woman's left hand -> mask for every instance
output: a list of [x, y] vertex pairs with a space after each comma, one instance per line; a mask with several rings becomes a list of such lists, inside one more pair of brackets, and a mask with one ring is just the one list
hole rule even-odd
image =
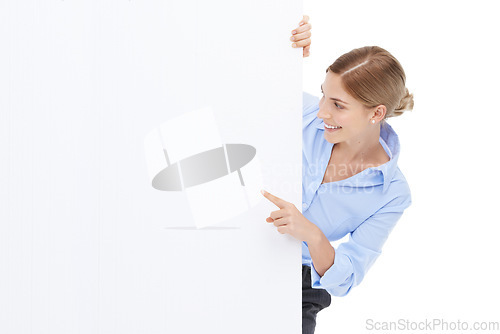
[[292, 47], [296, 48], [297, 47], [303, 47], [303, 57], [307, 57], [310, 55], [311, 37], [311, 30], [312, 26], [309, 22], [309, 15], [303, 15], [303, 19], [299, 22], [299, 26], [292, 31], [292, 35], [289, 39], [293, 42]]
[[303, 215], [293, 204], [271, 194], [263, 190], [263, 195], [281, 209], [279, 210], [271, 212], [270, 217], [266, 218], [266, 221], [270, 223], [273, 222], [280, 234], [289, 234], [298, 240], [310, 243], [316, 237], [318, 227], [306, 218]]

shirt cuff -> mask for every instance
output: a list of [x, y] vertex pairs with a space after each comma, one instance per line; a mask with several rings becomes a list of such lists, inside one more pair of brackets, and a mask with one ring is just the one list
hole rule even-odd
[[325, 273], [321, 278], [314, 267], [314, 265], [311, 261], [311, 284], [313, 288], [319, 288], [327, 290], [331, 295], [338, 296], [345, 296], [351, 289], [353, 278], [353, 266], [348, 256], [336, 251], [334, 263]]

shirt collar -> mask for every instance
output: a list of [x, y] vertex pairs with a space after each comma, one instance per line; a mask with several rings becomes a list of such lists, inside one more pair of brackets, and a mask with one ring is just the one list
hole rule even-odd
[[[395, 174], [400, 151], [400, 142], [398, 136], [390, 124], [382, 120], [381, 125], [379, 141], [391, 160], [379, 166], [370, 168], [368, 169], [375, 172], [363, 174], [368, 176], [368, 179], [362, 184], [367, 185], [371, 185], [380, 184], [380, 178], [375, 177], [379, 170], [382, 176], [383, 192], [384, 194], [386, 192]], [[316, 125], [317, 129], [320, 129], [324, 131], [324, 121], [318, 118], [321, 121]]]

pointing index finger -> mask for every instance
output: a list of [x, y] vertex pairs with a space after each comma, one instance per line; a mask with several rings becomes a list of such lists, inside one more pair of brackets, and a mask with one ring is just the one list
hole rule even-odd
[[261, 192], [264, 196], [276, 205], [281, 209], [285, 207], [285, 201], [278, 197], [277, 197], [262, 189]]

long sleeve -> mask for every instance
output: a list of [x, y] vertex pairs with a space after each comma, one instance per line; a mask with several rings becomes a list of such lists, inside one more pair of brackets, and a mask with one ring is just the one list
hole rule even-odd
[[360, 284], [369, 269], [380, 255], [384, 244], [393, 228], [402, 215], [405, 209], [411, 205], [411, 195], [409, 193], [395, 198], [385, 205], [362, 223], [351, 233], [348, 241], [340, 244], [335, 251], [335, 258], [334, 263], [325, 273], [321, 278], [314, 268], [314, 263], [311, 264], [311, 277], [312, 287], [325, 289], [331, 294], [335, 296], [344, 296], [348, 294], [352, 288]]

